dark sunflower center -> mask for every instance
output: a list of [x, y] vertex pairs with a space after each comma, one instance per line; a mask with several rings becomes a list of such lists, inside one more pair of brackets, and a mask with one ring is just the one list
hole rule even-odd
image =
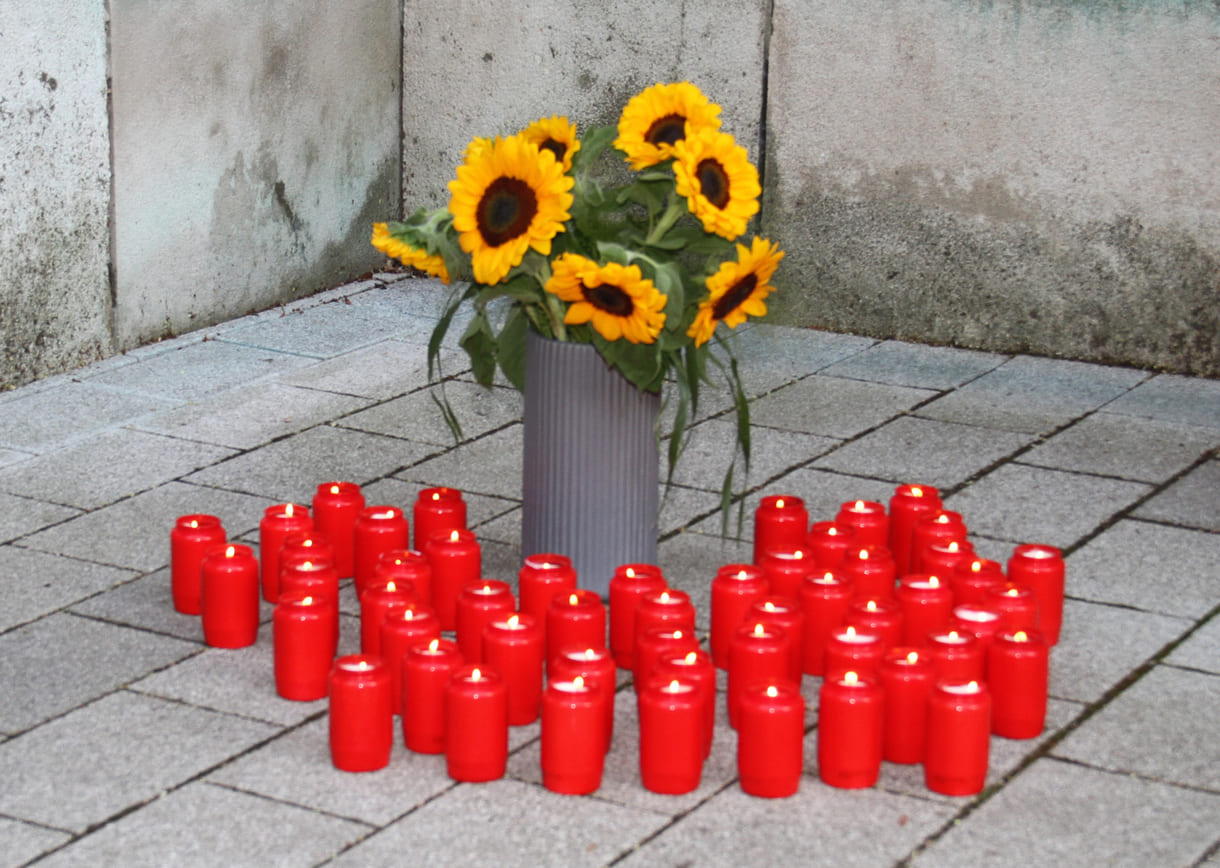
[[751, 273], [745, 276], [730, 288], [715, 304], [712, 311], [714, 319], [722, 320], [748, 298], [758, 285], [757, 274]]
[[650, 126], [644, 137], [645, 141], [653, 145], [672, 145], [684, 138], [685, 134], [685, 118], [681, 115], [676, 113], [663, 116], [655, 120]]
[[525, 182], [515, 178], [499, 177], [487, 187], [478, 205], [476, 216], [479, 233], [487, 245], [494, 247], [505, 243], [525, 233], [537, 212], [537, 200], [533, 189]]
[[562, 162], [566, 153], [567, 147], [564, 143], [549, 137], [539, 145], [539, 149], [549, 151], [553, 154], [558, 162]]
[[631, 297], [621, 288], [613, 285], [602, 284], [594, 287], [590, 287], [582, 283], [581, 288], [584, 299], [600, 310], [615, 316], [626, 317], [630, 315], [634, 309], [634, 304]]
[[703, 160], [698, 164], [696, 172], [700, 185], [702, 195], [716, 208], [723, 209], [730, 203], [730, 183], [723, 166], [716, 159], [708, 158]]

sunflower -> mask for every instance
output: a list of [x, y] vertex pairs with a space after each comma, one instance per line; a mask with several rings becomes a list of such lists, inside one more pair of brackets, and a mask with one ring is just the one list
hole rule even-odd
[[503, 139], [472, 141], [454, 180], [449, 182], [451, 196], [449, 207], [462, 250], [470, 254], [475, 281], [484, 284], [498, 284], [522, 260], [527, 249], [531, 248], [544, 255], [549, 255], [553, 237], [564, 228], [573, 199], [570, 190], [574, 183], [550, 151], [540, 149], [519, 135]]
[[547, 291], [570, 303], [564, 321], [568, 324], [581, 324], [591, 322], [594, 329], [607, 340], [614, 341], [622, 337], [633, 343], [651, 344], [655, 341], [665, 321], [664, 307], [668, 298], [657, 291], [651, 280], [643, 278], [639, 267], [611, 262], [603, 265], [573, 253], [564, 253], [552, 263], [552, 275], [545, 285]]
[[521, 137], [534, 144], [541, 150], [550, 151], [563, 166], [565, 172], [570, 171], [574, 154], [580, 149], [581, 144], [577, 137], [576, 126], [568, 121], [566, 117], [555, 115], [548, 119], [543, 118], [530, 125], [520, 133]]
[[441, 255], [428, 254], [425, 250], [412, 246], [390, 234], [386, 223], [374, 223], [371, 242], [374, 247], [388, 256], [398, 259], [405, 264], [438, 278], [447, 285], [450, 281], [450, 276]]
[[757, 170], [750, 162], [745, 148], [737, 145], [731, 134], [707, 131], [686, 138], [674, 146], [674, 169], [677, 193], [687, 198], [689, 210], [699, 218], [705, 230], [732, 240], [744, 233], [749, 220], [759, 209], [758, 197], [761, 193]]
[[632, 169], [637, 171], [659, 163], [671, 157], [676, 143], [703, 130], [715, 131], [720, 129], [719, 106], [711, 102], [693, 85], [688, 82], [670, 84], [657, 84], [644, 90], [629, 101], [621, 114], [614, 146], [625, 153]]
[[775, 289], [767, 282], [772, 277], [784, 253], [775, 244], [755, 236], [751, 250], [741, 244], [736, 245], [738, 261], [722, 263], [718, 271], [706, 280], [709, 297], [701, 303], [695, 319], [687, 333], [694, 341], [695, 346], [700, 346], [710, 339], [718, 323], [723, 321], [731, 328], [735, 328], [749, 316], [760, 317], [766, 314], [765, 298]]

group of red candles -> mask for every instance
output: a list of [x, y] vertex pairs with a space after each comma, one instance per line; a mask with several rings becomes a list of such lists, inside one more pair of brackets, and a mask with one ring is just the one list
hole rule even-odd
[[[311, 508], [286, 503], [268, 508], [259, 526], [261, 565], [248, 546], [227, 542], [219, 518], [183, 515], [171, 533], [173, 599], [178, 611], [202, 615], [205, 642], [218, 647], [243, 647], [256, 641], [259, 595], [273, 603], [274, 669], [278, 695], [301, 702], [330, 697], [330, 742], [333, 764], [348, 771], [373, 770], [388, 764], [398, 714], [406, 747], [419, 753], [445, 753], [449, 775], [461, 781], [490, 781], [505, 774], [509, 727], [540, 721], [543, 785], [560, 793], [590, 793], [600, 786], [605, 753], [611, 744], [617, 669], [631, 670], [638, 698], [641, 783], [653, 792], [680, 793], [696, 789], [713, 739], [717, 668], [728, 669], [728, 718], [738, 733], [738, 777], [745, 792], [778, 798], [796, 792], [802, 772], [805, 704], [799, 688], [803, 673], [825, 677], [819, 698], [818, 767], [822, 780], [837, 787], [867, 787], [876, 782], [881, 760], [924, 764], [929, 788], [945, 793], [977, 793], [986, 772], [989, 733], [1024, 739], [1041, 733], [1046, 705], [1047, 640], [1055, 642], [1062, 603], [1063, 564], [1058, 551], [1045, 546], [1018, 546], [1004, 576], [999, 564], [975, 558], [959, 515], [943, 511], [934, 488], [900, 485], [889, 506], [860, 501], [845, 504], [835, 520], [812, 524], [798, 497], [765, 497], [755, 515], [755, 562], [722, 567], [712, 583], [710, 653], [699, 646], [693, 602], [650, 564], [622, 564], [609, 582], [608, 605], [593, 591], [580, 589], [569, 559], [557, 553], [527, 556], [518, 574], [518, 600], [507, 583], [482, 576], [480, 544], [466, 527], [465, 501], [454, 488], [424, 488], [413, 507], [414, 547], [402, 509], [368, 505], [353, 482], [319, 484]], [[337, 658], [339, 580], [353, 577], [361, 608], [361, 653]]]

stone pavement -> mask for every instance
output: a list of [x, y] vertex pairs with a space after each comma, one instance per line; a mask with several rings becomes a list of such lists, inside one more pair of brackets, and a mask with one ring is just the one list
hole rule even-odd
[[[885, 764], [877, 787], [856, 792], [830, 789], [816, 777], [816, 710], [810, 705], [805, 774], [798, 796], [774, 802], [745, 796], [735, 780], [735, 737], [722, 717], [699, 790], [684, 796], [653, 795], [639, 785], [634, 697], [620, 692], [615, 741], [600, 791], [589, 797], [555, 796], [540, 785], [538, 725], [513, 729], [508, 777], [485, 785], [454, 784], [439, 757], [410, 754], [398, 743], [388, 769], [361, 775], [338, 773], [328, 761], [326, 703], [291, 703], [274, 695], [268, 623], [254, 647], [236, 651], [205, 648], [198, 619], [175, 614], [170, 601], [167, 535], [177, 514], [215, 512], [235, 537], [254, 542], [263, 507], [287, 499], [308, 502], [317, 483], [337, 477], [362, 483], [370, 502], [409, 506], [424, 484], [463, 488], [488, 575], [514, 581], [518, 564], [521, 398], [511, 389], [481, 390], [465, 376], [460, 351], [450, 354], [448, 395], [464, 421], [467, 440], [455, 448], [426, 390], [425, 344], [445, 293], [437, 284], [388, 274], [122, 356], [0, 396], [0, 865], [534, 864], [1121, 865], [1185, 866], [1220, 863], [1220, 382], [1052, 359], [1001, 355], [762, 325], [744, 329], [738, 344], [756, 425], [748, 510], [770, 492], [799, 495], [815, 518], [830, 518], [844, 499], [887, 499], [898, 481], [934, 484], [967, 520], [979, 553], [1004, 562], [1015, 542], [1046, 542], [1065, 548], [1068, 574], [1063, 640], [1052, 653], [1048, 730], [1032, 742], [992, 739], [990, 786], [977, 798], [946, 798], [925, 789], [920, 768]], [[717, 489], [731, 438], [721, 395], [712, 394], [663, 510], [660, 561], [671, 583], [692, 593], [706, 629], [708, 584], [717, 564], [750, 558], [748, 521], [743, 539], [720, 539]], [[346, 588], [343, 645], [352, 650], [358, 609]], [[817, 697], [817, 679], [805, 678], [806, 698]]]

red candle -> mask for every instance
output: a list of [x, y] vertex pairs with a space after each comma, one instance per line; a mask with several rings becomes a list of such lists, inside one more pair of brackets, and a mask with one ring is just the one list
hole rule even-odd
[[333, 765], [341, 770], [355, 772], [376, 770], [388, 766], [393, 738], [393, 713], [388, 669], [378, 656], [352, 655], [338, 658], [334, 663], [329, 680], [329, 741]]
[[633, 656], [636, 621], [636, 612], [640, 600], [645, 596], [658, 593], [666, 589], [666, 581], [659, 567], [654, 564], [624, 564], [617, 568], [609, 583], [609, 646], [619, 667], [627, 669], [633, 669]]
[[462, 588], [479, 580], [482, 572], [481, 549], [473, 533], [469, 530], [453, 529], [447, 535], [441, 534], [427, 541], [423, 550], [432, 570], [432, 586], [431, 605], [436, 612], [443, 630], [455, 630], [457, 599]]
[[273, 614], [273, 665], [277, 694], [284, 699], [299, 701], [311, 701], [324, 698], [327, 694], [327, 682], [334, 655], [333, 631], [334, 603], [314, 596], [306, 591], [282, 589]]
[[329, 564], [337, 569], [336, 553], [333, 545], [315, 527], [305, 531], [297, 531], [285, 535], [279, 551], [279, 589], [283, 591], [284, 575], [287, 569], [296, 564], [304, 562]]
[[938, 542], [947, 543], [954, 540], [964, 540], [967, 536], [967, 528], [959, 513], [942, 509], [932, 515], [917, 519], [913, 527], [911, 544], [912, 558], [910, 568], [912, 572], [937, 572], [924, 562], [924, 552], [928, 546]]
[[922, 650], [906, 646], [898, 646], [888, 650], [880, 665], [879, 677], [885, 695], [883, 718], [883, 757], [886, 761], [903, 764], [913, 764], [923, 761], [927, 701], [935, 678], [935, 664]]
[[332, 563], [328, 562], [315, 563], [311, 560], [294, 558], [284, 564], [281, 571], [279, 592], [281, 596], [288, 593], [299, 592], [308, 594], [326, 605], [331, 618], [331, 642], [330, 651], [332, 658], [337, 649], [339, 630], [339, 582], [337, 572]]
[[388, 580], [382, 585], [372, 584], [372, 580], [360, 599], [361, 611], [361, 649], [364, 654], [377, 655], [381, 653], [380, 643], [381, 627], [387, 616], [396, 610], [402, 612], [409, 604], [420, 602], [411, 589], [398, 587], [396, 581]]
[[877, 672], [884, 650], [880, 637], [874, 634], [861, 632], [854, 626], [848, 625], [830, 632], [825, 648], [825, 658], [824, 677], [829, 680], [836, 680], [841, 678], [846, 671], [854, 671], [858, 674], [872, 676]]
[[307, 507], [291, 503], [272, 505], [266, 509], [259, 525], [259, 544], [262, 594], [265, 600], [274, 603], [278, 598], [280, 571], [279, 556], [285, 537], [292, 533], [308, 531], [314, 526]]
[[840, 568], [849, 548], [861, 546], [852, 527], [832, 521], [820, 521], [813, 524], [805, 540], [805, 547], [812, 552], [818, 570], [834, 570]]
[[406, 747], [414, 752], [432, 754], [443, 753], [445, 744], [444, 695], [450, 676], [461, 664], [461, 659], [455, 642], [447, 639], [433, 639], [427, 642], [417, 642], [409, 646], [403, 660], [403, 698], [402, 725]]
[[251, 548], [245, 545], [230, 544], [213, 547], [203, 559], [201, 567], [202, 593], [202, 625], [205, 642], [210, 646], [228, 648], [248, 647], [256, 642], [259, 624], [259, 586], [258, 563]]
[[452, 488], [442, 487], [421, 489], [413, 508], [414, 534], [414, 548], [422, 551], [427, 541], [437, 534], [441, 534], [457, 529], [466, 529], [467, 515], [467, 507], [460, 491]]
[[899, 577], [911, 572], [911, 547], [914, 524], [920, 519], [934, 514], [943, 507], [938, 492], [933, 486], [904, 484], [898, 486], [889, 503], [889, 518], [888, 547], [894, 557]]
[[900, 579], [895, 597], [903, 615], [901, 637], [898, 644], [917, 646], [922, 645], [929, 633], [945, 628], [950, 621], [953, 605], [953, 596], [950, 587], [937, 576], [924, 574], [909, 574]]
[[1026, 586], [1010, 584], [989, 589], [987, 596], [982, 602], [983, 607], [997, 611], [1000, 615], [1000, 625], [1002, 629], [1014, 632], [1018, 630], [1031, 631], [1037, 629], [1037, 601], [1032, 590]]
[[526, 725], [538, 719], [542, 690], [543, 658], [543, 635], [537, 621], [531, 615], [509, 611], [493, 614], [484, 627], [481, 646], [481, 656], [483, 661], [502, 675], [506, 683], [508, 708], [508, 722], [510, 726]]
[[[976, 557], [973, 544], [964, 539], [951, 539], [946, 541], [935, 541], [924, 545], [918, 559], [922, 566], [918, 572], [937, 576], [947, 580], [955, 574], [959, 565]], [[917, 572], [914, 566], [917, 554], [912, 550], [912, 573]]]
[[888, 599], [894, 595], [894, 585], [897, 575], [894, 560], [885, 549], [865, 547], [853, 549], [849, 552], [840, 569], [853, 584], [857, 599]]
[[408, 548], [409, 523], [400, 509], [386, 505], [366, 506], [360, 511], [354, 525], [354, 579], [358, 594], [363, 595], [365, 588], [373, 583], [376, 563], [385, 551]]
[[343, 579], [354, 576], [354, 530], [357, 517], [367, 504], [358, 484], [344, 481], [336, 481], [319, 484], [311, 504], [315, 529], [329, 540], [334, 550], [336, 568]]
[[1065, 566], [1060, 550], [1052, 546], [1035, 544], [1023, 544], [1016, 547], [1008, 563], [1008, 574], [1011, 582], [1031, 587], [1037, 601], [1038, 617], [1037, 627], [1049, 645], [1058, 644], [1061, 627], [1065, 577]]
[[889, 544], [889, 521], [884, 505], [877, 502], [856, 500], [843, 503], [834, 519], [836, 523], [851, 527], [854, 531], [859, 545], [885, 550]]
[[642, 783], [649, 791], [667, 794], [687, 793], [697, 788], [701, 778], [703, 759], [702, 740], [691, 735], [700, 732], [703, 718], [699, 702], [700, 691], [695, 684], [675, 678], [663, 683], [655, 682], [648, 685], [639, 693], [640, 749], [640, 767]]
[[460, 652], [466, 663], [482, 663], [484, 627], [497, 616], [511, 614], [517, 609], [510, 586], [505, 582], [485, 578], [463, 588], [458, 597], [456, 609], [456, 637]]
[[994, 637], [988, 653], [988, 681], [993, 703], [992, 709], [991, 732], [1000, 736], [1013, 739], [1027, 739], [1037, 737], [1044, 729], [1047, 704], [1049, 665], [1048, 645], [1038, 631], [1001, 631]]
[[405, 604], [400, 610], [392, 609], [385, 615], [380, 630], [380, 653], [390, 670], [391, 682], [392, 705], [396, 714], [403, 714], [403, 660], [409, 648], [413, 645], [440, 638], [439, 623], [431, 609], [418, 602]]
[[894, 599], [873, 599], [861, 600], [857, 599], [850, 604], [845, 617], [844, 624], [855, 626], [859, 632], [875, 634], [880, 637], [883, 648], [887, 649], [901, 643], [903, 632], [903, 620], [901, 608]]
[[955, 604], [980, 605], [984, 603], [990, 591], [997, 588], [1001, 588], [1006, 584], [1001, 565], [994, 561], [975, 557], [959, 563], [950, 579], [951, 585], [954, 595]]
[[688, 594], [677, 589], [666, 589], [658, 592], [642, 595], [638, 602], [636, 610], [635, 631], [636, 635], [651, 628], [663, 627], [688, 629], [694, 632], [696, 612]]
[[453, 671], [445, 690], [445, 750], [448, 775], [455, 780], [465, 782], [483, 782], [502, 778], [506, 768], [508, 744], [507, 689], [504, 679], [493, 669], [466, 664]]
[[599, 789], [603, 772], [606, 743], [604, 701], [597, 688], [585, 683], [581, 675], [570, 679], [550, 681], [542, 698], [541, 761], [543, 785], [551, 791], [567, 794], [587, 794]]
[[754, 564], [760, 564], [762, 554], [773, 548], [798, 547], [802, 545], [809, 526], [809, 516], [803, 501], [799, 498], [790, 495], [764, 496], [755, 512], [754, 543]]
[[842, 625], [854, 593], [849, 581], [833, 571], [826, 571], [821, 574], [808, 576], [801, 587], [800, 600], [803, 617], [803, 672], [818, 677], [824, 673], [826, 644], [830, 633]]
[[185, 614], [201, 614], [202, 578], [202, 562], [209, 548], [225, 543], [226, 533], [218, 517], [205, 514], [192, 514], [179, 517], [171, 531], [171, 587], [175, 611]]
[[955, 796], [972, 795], [982, 791], [988, 767], [991, 699], [987, 686], [977, 681], [963, 683], [940, 682], [932, 690], [927, 708], [926, 734], [924, 758], [925, 784], [933, 792]]
[[545, 553], [526, 556], [518, 573], [519, 611], [530, 616], [537, 622], [540, 633], [545, 637], [546, 613], [551, 601], [558, 592], [567, 593], [577, 588], [577, 577], [569, 558], [563, 555]]
[[565, 648], [606, 647], [606, 609], [597, 592], [585, 589], [578, 589], [554, 597], [547, 610], [546, 629], [546, 653], [549, 658]]
[[984, 673], [983, 647], [979, 641], [972, 633], [953, 629], [933, 633], [928, 636], [925, 649], [932, 660], [936, 670], [936, 680], [954, 683], [966, 683], [970, 681], [982, 681]]
[[804, 618], [799, 604], [795, 598], [790, 598], [772, 593], [761, 598], [753, 603], [747, 613], [744, 623], [761, 623], [782, 629], [789, 640], [790, 663], [788, 677], [793, 683], [799, 686], [803, 675], [804, 640], [803, 636]]
[[716, 688], [716, 669], [709, 654], [701, 649], [696, 648], [682, 655], [663, 656], [658, 662], [651, 676], [652, 680], [663, 683], [667, 683], [675, 678], [695, 684], [700, 693], [699, 699], [703, 713], [702, 740], [704, 758], [709, 757], [714, 735]]
[[737, 755], [740, 784], [744, 792], [762, 798], [781, 798], [793, 795], [798, 791], [803, 767], [803, 752], [805, 703], [800, 691], [793, 685], [786, 683], [753, 685], [742, 692]]
[[730, 643], [727, 691], [727, 704], [731, 726], [737, 729], [739, 718], [742, 692], [752, 684], [775, 684], [790, 680], [790, 642], [785, 632], [779, 627], [747, 622], [739, 627], [734, 633]]
[[605, 716], [604, 727], [605, 738], [604, 751], [609, 752], [613, 735], [617, 669], [611, 650], [604, 648], [562, 649], [548, 661], [549, 680], [570, 681], [578, 676], [598, 693]]
[[674, 628], [662, 626], [649, 628], [636, 634], [636, 642], [633, 657], [633, 679], [634, 689], [637, 694], [648, 684], [659, 661], [663, 658], [686, 654], [699, 648], [699, 641], [694, 631], [687, 627]]
[[993, 637], [999, 630], [1001, 625], [999, 613], [992, 609], [977, 605], [956, 605], [950, 623], [951, 628], [973, 634], [980, 643], [984, 669], [984, 680], [986, 677], [986, 663], [989, 647]]
[[801, 547], [773, 548], [762, 553], [759, 564], [762, 568], [771, 593], [795, 599], [799, 596], [799, 590], [804, 578], [816, 569], [816, 563], [812, 553]]
[[839, 788], [865, 788], [873, 786], [878, 779], [882, 757], [884, 693], [875, 676], [848, 671], [838, 678], [827, 678], [820, 689], [817, 733], [818, 775], [824, 783]]
[[743, 621], [752, 603], [767, 593], [768, 584], [761, 569], [753, 565], [739, 564], [721, 566], [711, 584], [710, 614], [711, 624], [710, 642], [711, 658], [717, 668], [727, 669], [729, 643], [733, 632]]
[[421, 603], [431, 606], [432, 569], [429, 563], [422, 553], [407, 549], [394, 549], [382, 553], [374, 568], [374, 582], [379, 584], [391, 579], [401, 586], [411, 586]]

